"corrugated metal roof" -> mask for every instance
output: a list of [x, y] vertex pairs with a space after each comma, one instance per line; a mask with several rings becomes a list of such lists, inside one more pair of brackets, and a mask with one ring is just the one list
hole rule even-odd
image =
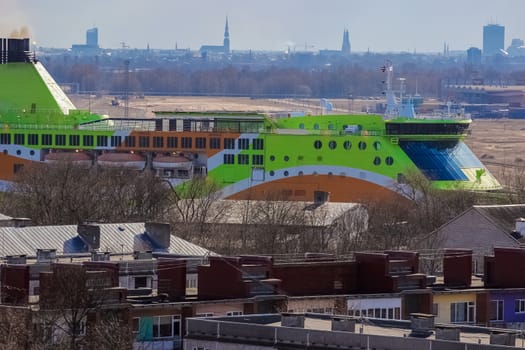
[[[0, 256], [17, 255], [35, 256], [37, 249], [57, 249], [57, 255], [80, 253], [88, 253], [88, 247], [78, 235], [76, 225], [62, 225], [58, 226], [31, 226], [18, 228], [14, 227], [0, 227]], [[203, 256], [211, 253], [208, 250], [172, 235], [170, 237], [170, 245], [168, 249], [159, 249], [145, 233], [145, 223], [120, 223], [118, 224], [97, 224], [100, 228], [100, 250], [110, 252], [114, 254], [130, 254], [136, 251], [145, 251], [162, 252], [186, 256]]]

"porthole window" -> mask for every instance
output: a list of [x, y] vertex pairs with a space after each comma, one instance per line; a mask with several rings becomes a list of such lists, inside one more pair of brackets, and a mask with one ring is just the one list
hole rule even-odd
[[330, 130], [334, 130], [334, 125], [330, 123], [329, 125], [328, 123], [328, 129]]
[[358, 145], [358, 148], [361, 150], [365, 150], [367, 146], [366, 142], [362, 141], [360, 141]]
[[275, 156], [274, 155], [270, 155], [269, 159], [271, 160], [269, 161], [275, 161]]
[[322, 156], [318, 156], [317, 159], [317, 161], [322, 161], [323, 159], [323, 157]]
[[284, 176], [288, 176], [289, 174], [289, 172], [288, 171], [284, 171]]
[[332, 172], [328, 172], [328, 176], [332, 176], [334, 174]]
[[343, 144], [344, 149], [346, 150], [350, 150], [352, 145], [350, 141], [345, 141]]
[[316, 122], [313, 127], [314, 127], [315, 130], [318, 130], [319, 128], [319, 126]]
[[394, 161], [394, 160], [391, 156], [387, 156], [385, 159], [385, 161], [386, 165], [390, 166], [393, 165]]
[[374, 165], [379, 166], [381, 163], [381, 158], [379, 157], [375, 157], [373, 163]]
[[381, 143], [379, 141], [375, 141], [373, 145], [375, 150], [378, 151], [381, 149]]
[[289, 156], [285, 155], [284, 157], [284, 161], [287, 162], [289, 161]]
[[314, 143], [314, 148], [317, 149], [321, 149], [322, 147], [322, 142], [320, 140], [316, 140]]
[[317, 172], [315, 171], [314, 170], [313, 175], [317, 175]]
[[17, 155], [21, 155], [21, 151], [19, 150], [17, 150], [16, 153]]
[[298, 174], [298, 176], [303, 176], [304, 175], [303, 171], [299, 171]]
[[300, 123], [299, 125], [299, 129], [304, 129], [304, 123]]
[[275, 173], [273, 170], [269, 172], [270, 177], [271, 176], [274, 176], [275, 174]]
[[6, 156], [8, 154], [8, 150], [4, 149], [3, 152]]
[[32, 157], [35, 153], [35, 151], [33, 150], [32, 151], [31, 149], [30, 154]]
[[332, 141], [334, 140], [328, 142], [330, 143], [328, 144], [330, 149], [334, 150], [337, 146], [337, 145], [336, 141]]

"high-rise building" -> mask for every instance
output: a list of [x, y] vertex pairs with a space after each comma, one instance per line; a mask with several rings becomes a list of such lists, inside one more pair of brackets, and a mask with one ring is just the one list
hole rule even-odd
[[87, 46], [98, 47], [98, 28], [95, 27], [95, 28], [88, 29], [86, 32], [86, 44]]
[[349, 31], [346, 29], [344, 30], [343, 39], [341, 52], [344, 54], [350, 54], [351, 50], [351, 48], [349, 36]]
[[478, 66], [482, 63], [481, 62], [482, 53], [480, 49], [475, 47], [472, 47], [467, 50], [467, 63], [472, 66]]
[[483, 56], [492, 56], [501, 53], [501, 50], [504, 50], [504, 37], [505, 27], [497, 24], [488, 24], [483, 27]]
[[228, 17], [226, 17], [225, 29], [224, 36], [223, 45], [225, 54], [229, 54], [230, 52], [230, 37], [229, 32]]

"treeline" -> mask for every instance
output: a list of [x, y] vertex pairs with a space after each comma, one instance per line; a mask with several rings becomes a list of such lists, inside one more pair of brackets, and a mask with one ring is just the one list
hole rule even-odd
[[[76, 84], [80, 92], [101, 93], [122, 93], [128, 90], [130, 94], [189, 95], [205, 95], [267, 97], [284, 97], [291, 96], [337, 98], [352, 98], [362, 96], [380, 96], [384, 89], [383, 83], [385, 76], [378, 67], [370, 68], [355, 64], [329, 66], [321, 68], [303, 69], [291, 67], [274, 67], [254, 68], [247, 66], [223, 66], [205, 69], [175, 66], [144, 68], [139, 69], [131, 67], [127, 75], [122, 67], [109, 70], [94, 64], [79, 63], [62, 65], [52, 61], [45, 65], [58, 82]], [[417, 68], [402, 75], [407, 78], [407, 92], [415, 93], [417, 83], [417, 92], [433, 98], [438, 94], [441, 80], [444, 76], [443, 72]]]

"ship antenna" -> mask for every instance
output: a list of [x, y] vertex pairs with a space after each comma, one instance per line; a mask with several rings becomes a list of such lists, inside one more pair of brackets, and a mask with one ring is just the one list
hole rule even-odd
[[386, 81], [386, 89], [385, 93], [386, 97], [386, 105], [385, 118], [389, 119], [398, 116], [398, 105], [393, 89], [393, 65], [389, 59], [385, 64], [381, 69], [381, 70], [387, 74]]

